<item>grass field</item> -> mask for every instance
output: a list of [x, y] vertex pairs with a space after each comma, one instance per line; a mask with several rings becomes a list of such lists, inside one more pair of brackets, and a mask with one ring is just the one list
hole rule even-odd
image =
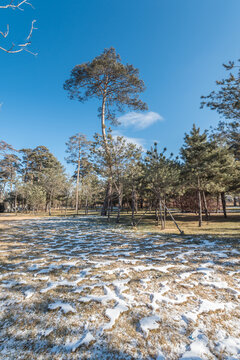
[[[175, 212], [174, 216], [179, 226], [184, 232], [187, 235], [209, 235], [238, 237], [240, 233], [240, 208], [228, 208], [228, 218], [224, 219], [223, 214], [219, 213], [215, 213], [210, 216], [209, 221], [204, 221], [204, 215], [203, 218], [203, 226], [199, 229], [197, 214], [184, 214]], [[156, 222], [153, 214], [148, 213], [142, 217], [145, 212], [139, 211], [136, 215], [136, 223], [141, 219], [140, 223], [133, 229], [145, 232], [148, 231], [156, 233], [171, 234], [179, 234], [179, 232], [175, 225], [168, 215], [165, 230], [161, 230], [161, 226], [155, 226]], [[47, 213], [41, 212], [43, 213], [31, 214], [4, 214], [0, 215], [0, 229], [7, 228], [10, 221], [29, 219], [40, 217], [48, 217]], [[120, 226], [124, 225], [127, 228], [132, 228], [131, 223], [131, 214], [129, 213], [123, 212], [120, 221]], [[79, 211], [79, 215], [76, 215], [75, 211], [71, 210], [67, 210], [67, 216], [84, 216], [84, 211]], [[52, 211], [52, 216], [65, 216], [65, 211]], [[107, 219], [103, 217], [96, 217], [96, 222], [105, 224], [107, 223]], [[117, 214], [113, 213], [110, 220], [110, 224], [115, 224]], [[99, 212], [93, 211], [89, 211], [89, 215], [99, 215]]]

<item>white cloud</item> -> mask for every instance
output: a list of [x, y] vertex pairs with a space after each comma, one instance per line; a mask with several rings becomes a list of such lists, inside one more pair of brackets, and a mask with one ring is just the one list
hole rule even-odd
[[162, 121], [163, 117], [159, 114], [155, 112], [140, 113], [134, 112], [130, 112], [118, 118], [119, 122], [125, 127], [133, 126], [136, 128], [140, 129], [144, 129], [150, 126], [158, 121]]
[[144, 148], [145, 140], [141, 138], [136, 138], [130, 137], [123, 135], [120, 131], [116, 130], [114, 130], [113, 132], [112, 130], [112, 135], [115, 139], [118, 135], [119, 136], [123, 137], [126, 141], [127, 143], [131, 143], [134, 144], [139, 147], [142, 147], [143, 150], [145, 150]]

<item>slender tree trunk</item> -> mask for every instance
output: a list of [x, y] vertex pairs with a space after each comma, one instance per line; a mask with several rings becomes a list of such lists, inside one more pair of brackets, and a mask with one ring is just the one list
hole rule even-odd
[[135, 189], [133, 186], [132, 191], [132, 226], [135, 226]]
[[219, 209], [219, 196], [221, 195], [217, 194], [217, 198], [216, 201], [217, 199], [216, 209], [216, 213], [218, 213]]
[[163, 231], [164, 227], [164, 224], [162, 210], [162, 201], [160, 197], [159, 202], [159, 210], [161, 222], [161, 228]]
[[164, 230], [166, 226], [166, 199], [164, 195], [163, 208], [163, 216]]
[[17, 192], [15, 195], [15, 205], [14, 203], [15, 211], [16, 216], [17, 214]]
[[221, 192], [221, 197], [222, 205], [224, 216], [224, 218], [227, 218], [226, 205], [225, 193], [223, 192]]
[[79, 206], [78, 208], [81, 210], [82, 208], [82, 197], [83, 199], [82, 191], [80, 191], [79, 196], [80, 194], [79, 198], [79, 202], [78, 200]]
[[233, 206], [236, 207], [237, 205], [237, 197], [235, 195], [233, 201], [234, 199], [234, 203]]
[[103, 140], [106, 148], [108, 148], [107, 143], [106, 131], [105, 118], [105, 114], [106, 100], [106, 96], [103, 96], [101, 114], [101, 124]]
[[204, 206], [204, 208], [206, 220], [207, 221], [209, 220], [209, 216], [207, 204], [205, 193], [206, 192], [202, 191], [203, 200]]
[[78, 162], [77, 173], [76, 190], [76, 212], [78, 216], [79, 200], [79, 185], [80, 169], [80, 164], [81, 154], [80, 143], [79, 145]]
[[51, 210], [52, 200], [52, 196], [50, 195], [49, 203], [48, 207], [49, 205], [48, 210], [49, 208], [49, 216], [51, 216]]
[[138, 207], [137, 194], [135, 190], [135, 212], [137, 215], [138, 211]]
[[101, 211], [101, 216], [106, 216], [107, 214], [107, 205], [109, 193], [109, 183], [108, 181], [107, 186], [105, 196], [103, 205]]
[[[112, 173], [111, 162], [109, 148], [108, 148], [106, 132], [105, 117], [106, 97], [104, 94], [102, 102], [101, 115], [101, 124], [103, 141], [105, 146], [105, 150], [108, 158], [108, 162], [107, 160], [110, 170], [111, 175]], [[111, 184], [111, 180], [109, 176], [107, 187], [104, 201], [101, 213], [101, 216], [106, 216], [107, 214], [109, 219], [109, 201], [111, 194], [110, 195]]]
[[116, 222], [119, 223], [120, 219], [120, 214], [122, 207], [122, 190], [120, 190], [118, 196], [118, 209]]
[[159, 226], [159, 201], [158, 200], [156, 201], [155, 212], [156, 226]]
[[199, 210], [198, 208], [199, 216], [199, 227], [203, 226], [202, 225], [202, 206], [201, 197], [201, 193], [199, 189], [198, 191], [198, 206]]
[[85, 206], [85, 213], [87, 216], [88, 212], [88, 197], [86, 197]]
[[48, 212], [49, 206], [49, 197], [47, 194], [46, 199], [45, 208], [45, 212]]
[[66, 198], [65, 209], [65, 217], [67, 213], [68, 199], [68, 198]]
[[108, 221], [110, 221], [111, 212], [112, 204], [112, 185], [110, 182], [109, 186], [110, 184], [109, 188], [109, 192], [107, 200], [107, 213]]
[[111, 188], [112, 188], [110, 179], [109, 178], [107, 185], [105, 196], [104, 203], [102, 207], [101, 214], [101, 216], [106, 216], [107, 214], [110, 202], [111, 192]]
[[201, 197], [200, 184], [200, 180], [198, 175], [198, 192], [197, 190], [198, 194], [198, 204], [199, 220], [199, 227], [203, 226], [202, 225], [202, 206]]

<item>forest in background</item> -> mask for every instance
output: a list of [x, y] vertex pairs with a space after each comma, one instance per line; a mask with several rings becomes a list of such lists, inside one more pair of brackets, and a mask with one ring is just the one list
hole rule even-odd
[[106, 125], [107, 120], [112, 125], [118, 125], [117, 114], [129, 109], [145, 112], [147, 105], [140, 100], [139, 96], [146, 88], [139, 76], [139, 70], [128, 64], [124, 65], [114, 48], [110, 48], [91, 61], [74, 67], [69, 78], [63, 86], [71, 98], [83, 102], [96, 97], [100, 103], [98, 111], [102, 133], [94, 135], [91, 141], [83, 134], [79, 132], [68, 139], [66, 143], [66, 161], [74, 166], [74, 174], [68, 175], [60, 162], [43, 144], [33, 149], [17, 149], [4, 141], [0, 141], [0, 193], [1, 211], [19, 212], [46, 211], [51, 215], [52, 208], [75, 208], [76, 212], [84, 208], [87, 215], [89, 208], [101, 209], [101, 215], [111, 217], [112, 212], [116, 212], [116, 222], [120, 221], [121, 212], [125, 209], [131, 212], [131, 224], [136, 225], [135, 215], [138, 210], [155, 211], [156, 222], [164, 229], [167, 214], [171, 215], [170, 208], [178, 209], [178, 211], [196, 213], [200, 228], [204, 214], [207, 221], [210, 213], [222, 210], [223, 216], [227, 219], [226, 200], [231, 195], [236, 206], [239, 202], [240, 184], [240, 135], [239, 128], [240, 106], [239, 95], [240, 73], [234, 62], [224, 65], [229, 74], [224, 80], [216, 82], [217, 90], [202, 98], [201, 107], [206, 106], [220, 114], [222, 119], [217, 128], [202, 131], [193, 124], [191, 131], [185, 136], [177, 157], [167, 154], [167, 149], [159, 149], [157, 142], [146, 152], [141, 148], [120, 136], [113, 136], [111, 128]]

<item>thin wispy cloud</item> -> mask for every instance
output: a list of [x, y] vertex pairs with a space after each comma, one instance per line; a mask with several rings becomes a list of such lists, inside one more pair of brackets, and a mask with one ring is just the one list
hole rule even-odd
[[113, 133], [112, 134], [115, 139], [118, 135], [119, 136], [123, 137], [126, 141], [127, 143], [131, 143], [137, 145], [135, 146], [141, 147], [144, 151], [144, 145], [146, 141], [144, 139], [140, 138], [129, 137], [122, 134], [120, 131], [116, 130], [111, 132]]
[[144, 129], [150, 126], [159, 121], [163, 121], [163, 117], [159, 114], [155, 112], [140, 113], [134, 112], [130, 112], [118, 118], [119, 122], [125, 127], [128, 127], [132, 126], [137, 129]]

